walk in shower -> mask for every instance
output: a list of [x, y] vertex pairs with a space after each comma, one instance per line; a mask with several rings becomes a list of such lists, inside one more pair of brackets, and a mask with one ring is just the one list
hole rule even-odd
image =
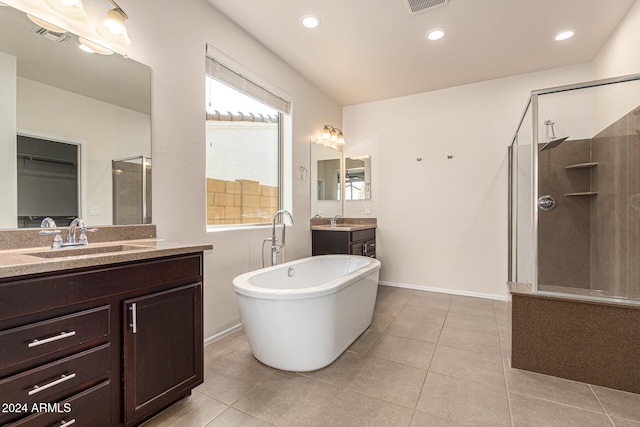
[[[640, 275], [640, 74], [536, 91], [532, 92], [509, 151], [509, 285], [512, 297], [512, 366], [640, 393], [639, 361], [640, 357]], [[615, 372], [607, 371], [606, 364], [623, 363]], [[595, 341], [604, 353], [599, 357], [592, 345]], [[620, 376], [620, 384], [611, 381], [612, 376]], [[618, 360], [612, 360], [611, 353], [619, 353]], [[589, 370], [598, 371], [596, 377], [590, 376]]]

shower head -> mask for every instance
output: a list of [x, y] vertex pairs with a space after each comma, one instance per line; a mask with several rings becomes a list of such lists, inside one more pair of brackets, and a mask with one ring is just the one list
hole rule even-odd
[[556, 138], [544, 144], [539, 150], [539, 152], [549, 149], [555, 148], [556, 147], [569, 138], [567, 135], [566, 137]]

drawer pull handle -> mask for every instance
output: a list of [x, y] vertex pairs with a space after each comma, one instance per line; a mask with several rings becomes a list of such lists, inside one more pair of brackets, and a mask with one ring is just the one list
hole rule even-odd
[[62, 332], [58, 335], [53, 336], [42, 340], [36, 339], [35, 339], [27, 345], [30, 348], [36, 347], [44, 344], [56, 341], [62, 339], [70, 337], [75, 335], [76, 333], [75, 331], [71, 331], [69, 332]]
[[76, 420], [74, 419], [73, 419], [69, 421], [65, 421], [63, 420], [59, 426], [60, 427], [64, 427], [71, 426], [69, 425], [75, 424]]
[[28, 393], [29, 396], [31, 396], [52, 387], [72, 379], [76, 377], [76, 373], [72, 373], [74, 374], [66, 375], [62, 374], [60, 378], [42, 386], [34, 385], [32, 389]]

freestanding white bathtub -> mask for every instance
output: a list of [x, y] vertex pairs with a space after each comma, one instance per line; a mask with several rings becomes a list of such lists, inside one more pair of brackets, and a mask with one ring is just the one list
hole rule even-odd
[[324, 255], [297, 260], [240, 275], [233, 280], [239, 309], [246, 335], [253, 355], [264, 364], [287, 371], [311, 371], [327, 366], [337, 358], [371, 323], [377, 291], [380, 262], [374, 258], [346, 255]]

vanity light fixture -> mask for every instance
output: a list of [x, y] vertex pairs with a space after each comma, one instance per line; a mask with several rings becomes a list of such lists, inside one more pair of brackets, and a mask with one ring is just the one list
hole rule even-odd
[[96, 43], [86, 39], [82, 37], [79, 37], [79, 41], [80, 43], [79, 48], [85, 52], [90, 53], [96, 53], [102, 55], [109, 55], [113, 54], [113, 51], [107, 48]]
[[431, 41], [436, 41], [441, 39], [445, 36], [445, 32], [443, 29], [437, 28], [439, 29], [434, 29], [429, 31], [426, 35], [426, 38]]
[[107, 15], [102, 22], [100, 26], [97, 27], [96, 31], [99, 36], [109, 43], [124, 47], [129, 46], [131, 42], [128, 36], [125, 24], [125, 19], [128, 19], [128, 15], [120, 8], [114, 0], [109, 0], [110, 3], [116, 7], [108, 11]]
[[557, 41], [563, 41], [568, 39], [574, 36], [575, 34], [575, 30], [574, 30], [568, 29], [570, 30], [564, 30], [558, 33], [554, 36], [554, 40]]
[[312, 138], [311, 141], [317, 144], [321, 145], [330, 146], [345, 145], [344, 136], [341, 130], [330, 125], [324, 125], [323, 129], [322, 129], [320, 138]]
[[84, 9], [82, 0], [44, 0], [45, 3], [54, 11], [66, 17], [77, 20], [83, 21], [87, 19], [87, 15]]
[[67, 33], [67, 30], [41, 19], [29, 14], [26, 14], [29, 20], [30, 20], [34, 23], [40, 27], [52, 32], [60, 34], [64, 34]]

